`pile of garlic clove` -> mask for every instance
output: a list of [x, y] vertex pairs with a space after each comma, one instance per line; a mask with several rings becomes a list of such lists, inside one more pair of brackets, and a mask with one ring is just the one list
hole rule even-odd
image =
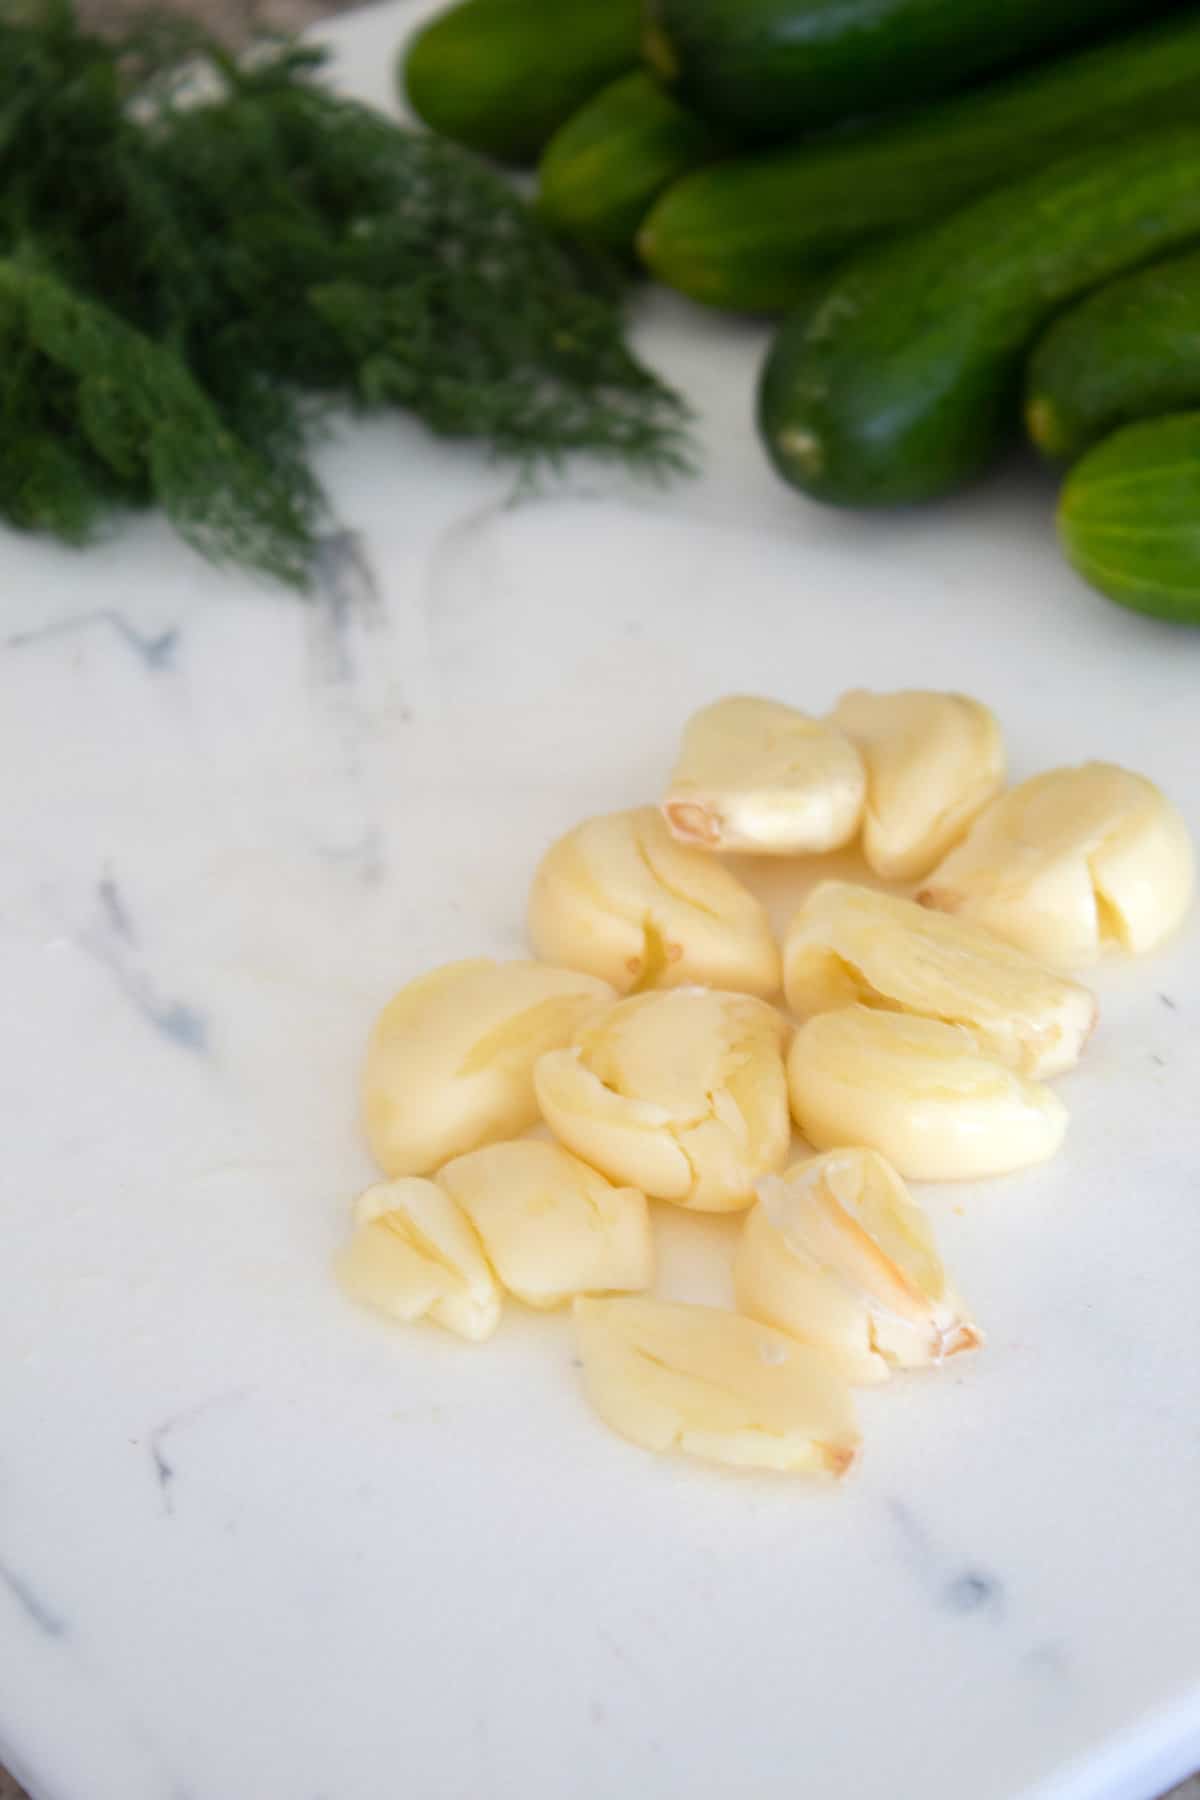
[[[600, 1416], [634, 1443], [736, 1466], [842, 1475], [859, 1453], [852, 1389], [978, 1346], [983, 1337], [945, 1274], [928, 1220], [905, 1183], [986, 1179], [1049, 1159], [1063, 1142], [1068, 1112], [1046, 1081], [1076, 1065], [1097, 1019], [1095, 997], [1070, 974], [1107, 954], [1148, 952], [1177, 928], [1191, 904], [1193, 849], [1181, 815], [1148, 779], [1105, 763], [1054, 770], [1006, 791], [1001, 730], [985, 705], [953, 693], [852, 691], [823, 719], [768, 699], [722, 698], [690, 719], [662, 803], [586, 820], [548, 849], [533, 878], [527, 927], [537, 961], [450, 964], [410, 983], [382, 1010], [369, 1044], [362, 1089], [367, 1141], [387, 1179], [361, 1195], [336, 1273], [351, 1297], [396, 1320], [429, 1319], [475, 1342], [495, 1332], [507, 1294], [536, 1309], [573, 1304], [584, 1386]], [[654, 1300], [653, 1201], [692, 1211], [745, 1213], [732, 1269], [737, 1311]], [[817, 880], [777, 945], [766, 908], [720, 853], [811, 860], [854, 843], [887, 891], [842, 879]]]

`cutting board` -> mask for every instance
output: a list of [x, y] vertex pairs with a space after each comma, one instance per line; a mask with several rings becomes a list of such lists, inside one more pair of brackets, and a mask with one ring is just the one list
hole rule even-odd
[[[1127, 762], [1164, 784], [1200, 834], [1200, 639], [1125, 614], [1082, 587], [1054, 550], [1050, 480], [1015, 466], [962, 500], [912, 515], [867, 519], [818, 511], [774, 483], [754, 442], [750, 399], [764, 332], [648, 294], [637, 315], [640, 349], [696, 401], [703, 475], [665, 490], [587, 467], [529, 493], [470, 448], [438, 445], [403, 420], [353, 427], [323, 457], [344, 527], [313, 605], [204, 567], [152, 520], [85, 556], [8, 535], [0, 543], [5, 600], [0, 667], [0, 954], [6, 1000], [0, 1092], [6, 1154], [0, 1472], [0, 1751], [41, 1800], [610, 1800], [614, 1797], [780, 1800], [1145, 1800], [1200, 1759], [1200, 1307], [1200, 927], [1194, 921], [1158, 956], [1098, 972], [1102, 1022], [1082, 1068], [1061, 1082], [1072, 1126], [1053, 1164], [1005, 1181], [923, 1190], [948, 1263], [989, 1336], [981, 1354], [862, 1395], [863, 1462], [840, 1489], [653, 1458], [607, 1433], [584, 1403], [568, 1317], [510, 1310], [488, 1347], [378, 1320], [344, 1303], [328, 1276], [352, 1196], [372, 1175], [356, 1126], [356, 1073], [372, 1014], [406, 978], [452, 956], [520, 954], [529, 872], [553, 836], [587, 813], [655, 797], [685, 713], [724, 691], [762, 691], [820, 711], [847, 685], [955, 687], [985, 697], [1002, 717], [1015, 775], [1094, 755]], [[659, 1217], [663, 1293], [727, 1301], [731, 1222]], [[385, 4], [331, 31], [346, 87], [384, 102], [391, 51], [419, 10]]]

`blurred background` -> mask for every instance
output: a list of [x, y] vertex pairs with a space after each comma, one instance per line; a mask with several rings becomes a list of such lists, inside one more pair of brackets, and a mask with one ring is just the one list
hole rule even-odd
[[[162, 0], [165, 10], [201, 17], [214, 29], [232, 38], [243, 35], [257, 26], [285, 29], [300, 29], [322, 16], [349, 9], [352, 0]], [[79, 13], [91, 25], [102, 28], [122, 21], [145, 9], [140, 0], [80, 0]]]

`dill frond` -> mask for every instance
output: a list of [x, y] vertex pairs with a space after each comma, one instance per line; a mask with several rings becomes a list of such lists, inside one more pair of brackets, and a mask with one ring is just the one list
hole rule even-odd
[[242, 75], [225, 101], [176, 114], [159, 143], [199, 228], [229, 245], [228, 274], [237, 298], [226, 327], [236, 351], [291, 382], [341, 392], [367, 407], [396, 406], [415, 413], [441, 435], [483, 438], [498, 452], [529, 462], [583, 450], [661, 469], [683, 466], [685, 411], [678, 398], [629, 353], [614, 273], [574, 254], [551, 236], [512, 189], [472, 154], [433, 136], [404, 130], [369, 109], [316, 88], [285, 58]]
[[183, 536], [212, 561], [236, 560], [295, 586], [306, 582], [313, 545], [313, 522], [276, 475], [235, 439], [177, 357], [95, 302], [83, 299], [54, 277], [15, 259], [0, 261], [0, 429], [7, 452], [0, 466], [0, 509], [16, 524], [53, 530], [75, 542], [86, 538], [112, 503], [159, 504]]
[[306, 460], [314, 429], [332, 405], [404, 408], [440, 435], [473, 438], [528, 468], [581, 451], [661, 473], [686, 466], [687, 409], [629, 350], [624, 338], [620, 283], [613, 271], [562, 246], [502, 178], [462, 148], [400, 126], [321, 85], [321, 53], [289, 41], [265, 43], [239, 62], [201, 33], [152, 16], [116, 42], [83, 32], [68, 0], [29, 0], [0, 20], [0, 258], [0, 336], [8, 358], [0, 398], [9, 439], [0, 455], [0, 506], [11, 520], [83, 539], [115, 504], [158, 502], [204, 554], [238, 558], [301, 583], [325, 504]]

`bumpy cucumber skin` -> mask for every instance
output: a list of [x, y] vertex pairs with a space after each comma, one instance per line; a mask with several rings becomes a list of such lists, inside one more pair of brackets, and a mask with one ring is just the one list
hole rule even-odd
[[642, 259], [657, 278], [703, 303], [734, 310], [785, 311], [815, 270], [844, 259], [870, 242], [942, 216], [977, 193], [1035, 171], [1056, 158], [1151, 127], [1200, 118], [1200, 18], [1189, 13], [916, 111], [893, 124], [860, 128], [820, 141], [742, 156], [687, 175], [670, 186], [648, 215], [637, 242]]
[[547, 144], [539, 165], [539, 209], [551, 225], [584, 243], [631, 259], [635, 234], [656, 197], [671, 181], [728, 148], [724, 136], [679, 105], [644, 71], [635, 71], [604, 88], [567, 121]]
[[1073, 157], [975, 201], [947, 219], [854, 260], [830, 285], [814, 317], [782, 327], [767, 359], [760, 391], [760, 426], [769, 454], [783, 477], [813, 496], [837, 505], [886, 505], [929, 499], [961, 487], [988, 466], [1019, 426], [1022, 354], [1048, 316], [1075, 297], [1200, 235], [1200, 126], [1176, 126]]
[[1066, 478], [1059, 505], [1057, 528], [1068, 560], [1091, 585], [1123, 606], [1175, 623], [1200, 625], [1200, 411], [1143, 420], [1120, 429], [1084, 455]]
[[869, 111], [916, 104], [964, 86], [994, 69], [1008, 68], [1058, 47], [1097, 37], [1124, 21], [1167, 11], [1169, 0], [981, 0], [646, 0], [645, 54], [651, 66], [693, 110], [749, 139], [794, 137], [815, 126]]
[[639, 0], [554, 0], [552, 9], [542, 0], [463, 0], [431, 20], [400, 50], [397, 63], [397, 84], [418, 116], [439, 134], [501, 159], [516, 162], [533, 161], [551, 136], [591, 95], [639, 62], [641, 21]]
[[1200, 406], [1200, 250], [1138, 270], [1098, 290], [1054, 321], [1035, 347], [1026, 372], [1026, 422], [1032, 441], [1041, 452], [1053, 460], [1071, 461], [1114, 429], [1137, 420]]

